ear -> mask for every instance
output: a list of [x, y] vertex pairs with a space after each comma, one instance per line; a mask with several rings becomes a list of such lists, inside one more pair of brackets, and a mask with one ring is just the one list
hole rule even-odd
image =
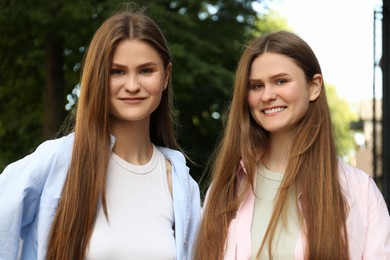
[[315, 101], [319, 96], [322, 90], [323, 84], [323, 79], [321, 74], [315, 74], [313, 77], [311, 82], [310, 83], [310, 101]]
[[165, 71], [165, 76], [163, 84], [163, 90], [165, 90], [168, 86], [169, 78], [171, 74], [172, 64], [173, 63], [169, 63], [166, 68]]

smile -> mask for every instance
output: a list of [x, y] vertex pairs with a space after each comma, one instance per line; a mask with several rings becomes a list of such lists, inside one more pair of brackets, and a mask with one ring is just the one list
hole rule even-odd
[[266, 114], [271, 114], [280, 112], [286, 109], [286, 107], [279, 107], [275, 108], [261, 110]]
[[134, 97], [132, 98], [119, 98], [120, 100], [125, 101], [138, 101], [146, 99], [142, 97]]

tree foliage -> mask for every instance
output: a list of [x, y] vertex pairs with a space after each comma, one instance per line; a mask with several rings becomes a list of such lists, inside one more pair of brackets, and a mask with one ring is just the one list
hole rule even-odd
[[353, 113], [350, 107], [348, 102], [344, 99], [337, 95], [337, 88], [333, 85], [326, 85], [326, 91], [329, 107], [331, 111], [332, 120], [338, 155], [347, 159], [350, 154], [355, 148], [355, 142], [353, 132], [350, 128], [351, 121], [357, 121], [357, 114]]
[[278, 13], [272, 10], [269, 11], [261, 14], [259, 14], [259, 20], [257, 20], [256, 25], [257, 30], [253, 31], [254, 36], [258, 36], [259, 34], [281, 30], [281, 29], [291, 31], [293, 30], [288, 24], [287, 20]]
[[[0, 107], [1, 111], [0, 118], [0, 161], [1, 169], [6, 164], [17, 159], [30, 152], [44, 139], [54, 136], [55, 132], [43, 134], [44, 125], [60, 125], [65, 116], [64, 108], [65, 94], [77, 83], [79, 75], [79, 64], [82, 59], [83, 51], [93, 32], [101, 22], [104, 16], [103, 11], [108, 7], [98, 1], [86, 1], [81, 4], [77, 1], [63, 1], [28, 0], [24, 1], [1, 1], [0, 6], [0, 60]], [[51, 107], [45, 106], [46, 101], [50, 102], [50, 96], [45, 98], [48, 87], [52, 87], [54, 93], [63, 97], [57, 102], [52, 102]], [[52, 112], [56, 117], [51, 122], [45, 121], [44, 114]], [[53, 74], [59, 76], [60, 81], [54, 79], [53, 83], [57, 83], [50, 86], [50, 78], [54, 78]], [[51, 57], [58, 57], [61, 64]]]
[[[30, 152], [43, 140], [54, 137], [66, 114], [65, 107], [67, 94], [78, 84], [84, 53], [94, 32], [107, 16], [122, 3], [117, 0], [98, 1], [94, 0], [77, 1], [73, 0], [27, 0], [23, 1], [3, 0], [0, 3], [0, 110], [0, 168]], [[191, 172], [195, 179], [199, 179], [204, 165], [208, 159], [222, 128], [223, 113], [231, 95], [233, 74], [240, 51], [240, 45], [254, 26], [258, 18], [249, 0], [224, 1], [220, 0], [201, 1], [195, 0], [183, 1], [179, 0], [143, 1], [133, 1], [134, 7], [146, 6], [146, 13], [155, 19], [165, 33], [174, 57], [173, 68], [173, 83], [175, 95], [177, 121], [180, 122], [179, 142], [184, 149], [197, 165], [191, 165]]]
[[[91, 0], [80, 1], [70, 0], [27, 0], [23, 1], [1, 0], [0, 5], [0, 116], [0, 170], [7, 164], [33, 151], [37, 145], [44, 140], [55, 136], [67, 113], [65, 109], [66, 97], [78, 83], [83, 57], [94, 32], [100, 25], [122, 2], [118, 0], [107, 0], [103, 1]], [[275, 13], [256, 14], [249, 0], [211, 0], [207, 1], [191, 0], [177, 0], [143, 1], [139, 0], [127, 5], [131, 7], [146, 7], [145, 11], [159, 24], [167, 38], [174, 57], [173, 68], [173, 86], [175, 95], [176, 115], [180, 126], [179, 142], [195, 164], [190, 166], [192, 174], [198, 181], [222, 131], [225, 110], [231, 98], [234, 72], [244, 42], [250, 36], [281, 29], [289, 29], [286, 21]], [[351, 147], [351, 141], [347, 126], [350, 119], [345, 102], [339, 99], [330, 87], [329, 92], [339, 147]]]
[[[195, 1], [192, 6], [183, 1], [182, 5], [178, 4], [173, 7], [179, 15], [172, 24], [176, 24], [173, 30], [165, 30], [169, 42], [175, 58], [173, 70], [173, 75], [178, 118], [181, 126], [179, 140], [184, 149], [197, 165], [192, 165], [192, 171], [198, 178], [213, 149], [217, 139], [222, 130], [223, 114], [231, 96], [232, 88], [233, 74], [240, 51], [240, 45], [244, 40], [256, 17], [248, 1], [211, 1], [207, 2]], [[184, 22], [182, 16], [185, 16]]]

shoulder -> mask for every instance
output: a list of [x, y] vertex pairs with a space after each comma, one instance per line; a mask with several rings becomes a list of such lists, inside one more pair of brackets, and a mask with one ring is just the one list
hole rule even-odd
[[74, 135], [73, 133], [66, 136], [54, 139], [48, 140], [39, 145], [35, 151], [31, 154], [20, 160], [32, 161], [37, 163], [41, 168], [46, 166], [52, 167], [53, 165], [62, 164], [70, 160], [73, 147]]
[[173, 171], [172, 173], [174, 182], [174, 184], [176, 180], [180, 182], [181, 183], [187, 183], [187, 185], [190, 185], [191, 189], [199, 189], [197, 184], [190, 174], [190, 170], [186, 163], [186, 159], [183, 153], [177, 150], [165, 147], [160, 146], [156, 146], [159, 151], [171, 162]]
[[373, 180], [368, 174], [361, 170], [340, 160], [339, 162], [340, 182], [342, 190], [348, 204], [348, 213], [346, 223], [347, 225], [350, 256], [354, 259], [389, 259], [389, 247], [388, 243], [390, 235], [389, 231], [390, 225], [390, 220], [386, 204], [382, 194]]
[[10, 165], [15, 164], [32, 161], [39, 159], [39, 163], [41, 164], [46, 161], [49, 161], [50, 158], [57, 157], [68, 156], [72, 151], [73, 146], [74, 134], [73, 133], [66, 136], [60, 137], [62, 138], [53, 139], [45, 141], [38, 146], [35, 151], [29, 154], [15, 162]]
[[173, 170], [173, 173], [178, 173], [183, 176], [186, 173], [190, 174], [189, 173], [189, 169], [186, 164], [186, 160], [185, 157], [183, 153], [177, 150], [172, 149], [160, 146], [156, 146], [159, 151], [163, 154], [165, 158], [171, 162]]
[[69, 162], [71, 157], [72, 150], [73, 144], [73, 134], [72, 134], [59, 138], [45, 141], [38, 146], [35, 151], [28, 155], [10, 164], [6, 167], [1, 175], [8, 175], [14, 173], [18, 174], [18, 178], [23, 176], [27, 178], [29, 176], [37, 183], [43, 182], [50, 169], [56, 169]]
[[171, 160], [177, 161], [177, 162], [186, 164], [186, 160], [184, 154], [181, 152], [180, 151], [165, 147], [160, 146], [156, 146], [158, 150], [164, 154], [164, 156]]
[[374, 210], [374, 208], [381, 208], [386, 206], [383, 196], [376, 184], [370, 176], [365, 172], [360, 169], [349, 164], [339, 160], [340, 183], [343, 191], [349, 204], [351, 205], [356, 203]]
[[[23, 214], [35, 214], [34, 208], [39, 204], [43, 205], [52, 198], [58, 198], [61, 193], [63, 183], [66, 177], [71, 157], [73, 139], [73, 135], [68, 136], [43, 142], [42, 144], [38, 146], [34, 152], [15, 162], [8, 165], [0, 176], [0, 201], [4, 200], [11, 206], [20, 205], [20, 209], [24, 211]], [[44, 202], [43, 198], [48, 198]], [[26, 207], [25, 209], [21, 207]]]
[[342, 186], [351, 186], [351, 188], [358, 186], [367, 186], [370, 181], [370, 176], [366, 173], [358, 168], [347, 163], [339, 159], [338, 164], [340, 177], [340, 181]]

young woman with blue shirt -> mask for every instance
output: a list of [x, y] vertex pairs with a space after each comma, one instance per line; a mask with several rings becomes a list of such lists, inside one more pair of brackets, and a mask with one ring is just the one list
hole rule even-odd
[[198, 186], [189, 174], [184, 155], [180, 151], [175, 139], [171, 98], [171, 56], [162, 32], [152, 19], [141, 13], [124, 11], [115, 14], [104, 22], [94, 35], [85, 57], [82, 76], [80, 97], [78, 101], [74, 132], [61, 138], [44, 142], [31, 154], [20, 160], [9, 165], [0, 176], [0, 259], [16, 259], [19, 253], [21, 259], [64, 259], [190, 259], [196, 231], [200, 216], [200, 199]]

